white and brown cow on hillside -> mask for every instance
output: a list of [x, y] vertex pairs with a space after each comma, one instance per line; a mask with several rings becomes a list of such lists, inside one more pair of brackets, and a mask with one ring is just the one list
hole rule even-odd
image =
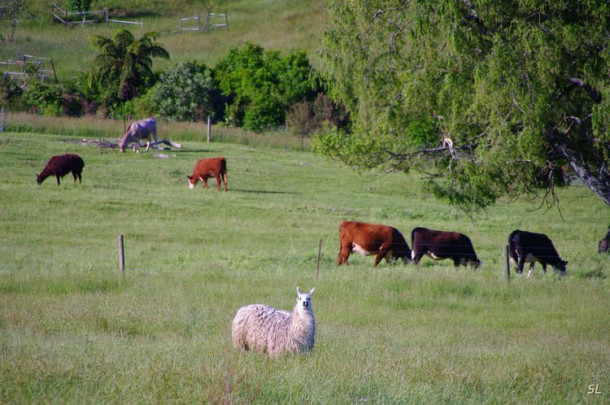
[[150, 137], [153, 136], [155, 142], [154, 145], [156, 150], [158, 150], [157, 127], [156, 120], [153, 118], [147, 118], [130, 123], [127, 127], [126, 132], [119, 143], [120, 152], [124, 152], [126, 147], [133, 142], [134, 144], [133, 151], [139, 153], [139, 147], [140, 139], [146, 139], [147, 143], [146, 151], [148, 152], [150, 148]]
[[566, 275], [566, 266], [568, 262], [561, 259], [554, 246], [550, 238], [544, 234], [518, 230], [514, 230], [509, 236], [508, 240], [509, 246], [509, 254], [511, 261], [517, 265], [517, 270], [521, 275], [525, 262], [531, 263], [528, 273], [528, 278], [531, 274], [536, 262], [541, 262], [545, 274], [547, 265], [550, 264], [554, 269], [562, 275]]
[[418, 264], [423, 256], [427, 255], [435, 260], [452, 259], [456, 268], [460, 265], [470, 265], [476, 268], [480, 267], [482, 263], [477, 257], [471, 241], [466, 235], [456, 232], [452, 232], [433, 230], [421, 227], [418, 227], [412, 230], [411, 238], [413, 247], [412, 254], [413, 263]]
[[346, 264], [351, 253], [356, 252], [366, 256], [371, 255], [376, 255], [374, 263], [374, 268], [384, 257], [389, 264], [396, 259], [402, 259], [404, 263], [410, 262], [411, 251], [406, 241], [401, 233], [396, 229], [390, 226], [351, 221], [345, 221], [340, 224], [339, 230], [340, 246], [340, 250], [337, 261], [337, 265]]
[[205, 188], [209, 188], [207, 182], [207, 178], [215, 177], [217, 182], [217, 189], [220, 190], [221, 183], [224, 181], [224, 190], [227, 191], [227, 167], [225, 157], [216, 157], [214, 158], [201, 159], [196, 162], [192, 175], [188, 176], [189, 188], [194, 189], [198, 181], [201, 180]]

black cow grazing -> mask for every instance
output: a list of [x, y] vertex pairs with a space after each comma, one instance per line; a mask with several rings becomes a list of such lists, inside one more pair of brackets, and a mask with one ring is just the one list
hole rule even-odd
[[418, 227], [412, 230], [411, 238], [413, 247], [412, 254], [413, 263], [418, 264], [422, 257], [426, 254], [435, 260], [452, 259], [456, 268], [461, 264], [465, 266], [471, 265], [476, 268], [480, 267], [482, 263], [477, 257], [471, 241], [466, 235], [456, 232], [450, 232], [427, 229], [427, 228]]
[[522, 273], [525, 262], [531, 263], [528, 273], [528, 278], [531, 274], [536, 262], [541, 262], [545, 274], [547, 265], [550, 264], [554, 269], [562, 275], [566, 275], [566, 266], [568, 262], [561, 259], [554, 246], [550, 238], [546, 234], [528, 232], [519, 230], [514, 230], [509, 236], [508, 240], [509, 246], [509, 253], [511, 261], [517, 264], [518, 269], [518, 273]]
[[598, 247], [598, 251], [599, 253], [603, 253], [610, 252], [610, 224], [609, 226], [605, 236], [599, 243]]
[[81, 173], [84, 166], [84, 162], [82, 158], [75, 154], [66, 154], [60, 155], [52, 156], [41, 173], [37, 177], [37, 184], [41, 184], [48, 176], [56, 176], [57, 184], [60, 185], [60, 178], [71, 172], [75, 182], [78, 177], [79, 183], [82, 183]]

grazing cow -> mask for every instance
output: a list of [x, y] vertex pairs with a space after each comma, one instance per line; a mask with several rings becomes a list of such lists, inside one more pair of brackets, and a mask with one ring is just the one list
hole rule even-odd
[[194, 189], [198, 181], [201, 180], [205, 188], [209, 188], [207, 182], [207, 178], [215, 177], [217, 182], [217, 189], [220, 190], [221, 183], [224, 181], [224, 190], [227, 191], [227, 169], [225, 157], [216, 157], [214, 158], [201, 159], [197, 161], [191, 176], [187, 176], [189, 183], [189, 188]]
[[356, 252], [366, 256], [371, 255], [376, 255], [373, 267], [376, 267], [381, 260], [385, 258], [388, 263], [396, 259], [402, 259], [404, 263], [410, 262], [411, 251], [406, 241], [401, 233], [393, 227], [382, 225], [360, 222], [346, 221], [341, 223], [339, 228], [340, 250], [337, 261], [337, 265], [346, 264], [351, 253]]
[[603, 253], [610, 252], [610, 225], [609, 227], [604, 238], [599, 242], [598, 251], [599, 253]]
[[134, 142], [133, 151], [139, 153], [139, 147], [140, 139], [145, 138], [147, 141], [147, 146], [146, 151], [148, 152], [150, 148], [150, 136], [153, 135], [155, 142], [155, 149], [158, 150], [158, 144], [156, 124], [156, 120], [153, 118], [147, 118], [149, 119], [144, 119], [130, 123], [127, 127], [127, 131], [119, 143], [120, 152], [124, 152], [126, 147], [132, 142]]
[[412, 258], [415, 264], [419, 264], [422, 257], [426, 254], [435, 260], [452, 259], [456, 268], [461, 264], [465, 266], [471, 265], [476, 268], [480, 267], [482, 263], [477, 257], [471, 241], [466, 235], [456, 232], [450, 232], [427, 229], [427, 228], [418, 227], [412, 230], [411, 236], [413, 249], [412, 254]]
[[84, 162], [82, 158], [75, 154], [66, 154], [62, 155], [52, 156], [41, 173], [37, 175], [37, 184], [40, 185], [47, 177], [55, 175], [57, 181], [57, 185], [60, 185], [60, 178], [71, 172], [74, 178], [74, 183], [78, 177], [79, 183], [82, 183], [81, 173], [84, 166]]
[[509, 253], [511, 261], [517, 265], [519, 274], [523, 273], [523, 267], [526, 262], [531, 263], [528, 275], [530, 277], [537, 260], [541, 263], [544, 271], [546, 274], [546, 268], [548, 264], [552, 265], [554, 269], [562, 275], [566, 275], [566, 266], [568, 262], [561, 259], [549, 237], [545, 234], [528, 232], [526, 231], [514, 230], [509, 236], [508, 240], [509, 246]]

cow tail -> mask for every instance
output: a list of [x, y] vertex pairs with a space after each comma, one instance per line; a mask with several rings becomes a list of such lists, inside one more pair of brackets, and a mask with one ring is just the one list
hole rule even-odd
[[515, 235], [520, 231], [516, 230], [510, 233], [508, 240], [509, 248], [509, 256], [516, 260], [517, 255], [516, 250], [516, 248], [514, 240]]

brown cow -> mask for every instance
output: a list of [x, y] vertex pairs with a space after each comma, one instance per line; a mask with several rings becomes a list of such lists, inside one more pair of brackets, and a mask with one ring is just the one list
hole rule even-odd
[[464, 266], [471, 265], [476, 268], [480, 267], [482, 263], [477, 257], [471, 241], [466, 235], [456, 232], [450, 232], [426, 229], [428, 228], [418, 227], [412, 230], [412, 246], [413, 244], [412, 258], [415, 264], [419, 264], [422, 257], [426, 254], [435, 260], [452, 259], [456, 268], [462, 263]]
[[398, 258], [402, 259], [404, 263], [410, 262], [411, 251], [406, 241], [401, 233], [393, 227], [382, 225], [360, 222], [346, 221], [341, 223], [339, 228], [340, 250], [337, 261], [337, 265], [346, 264], [351, 253], [356, 252], [366, 256], [371, 255], [376, 255], [373, 267], [377, 266], [380, 261], [385, 258], [388, 263]]
[[545, 234], [514, 230], [509, 236], [508, 240], [509, 244], [509, 255], [511, 260], [518, 265], [517, 272], [522, 273], [525, 262], [531, 263], [528, 273], [529, 278], [537, 261], [541, 263], [544, 271], [546, 274], [546, 268], [548, 264], [552, 265], [554, 269], [562, 275], [566, 275], [566, 266], [568, 262], [561, 259], [554, 246], [550, 238]]
[[37, 175], [37, 184], [41, 184], [48, 176], [55, 176], [57, 181], [57, 185], [60, 185], [60, 178], [71, 172], [74, 178], [74, 183], [78, 177], [79, 183], [82, 183], [82, 179], [81, 175], [84, 165], [85, 165], [83, 159], [79, 156], [75, 154], [67, 154], [52, 156], [41, 173]]
[[214, 158], [201, 159], [197, 161], [195, 167], [191, 176], [187, 176], [189, 180], [189, 188], [194, 189], [198, 181], [201, 180], [205, 188], [209, 188], [207, 182], [207, 178], [215, 177], [217, 182], [217, 189], [220, 190], [221, 183], [224, 181], [224, 190], [227, 191], [227, 169], [225, 157], [216, 157]]

